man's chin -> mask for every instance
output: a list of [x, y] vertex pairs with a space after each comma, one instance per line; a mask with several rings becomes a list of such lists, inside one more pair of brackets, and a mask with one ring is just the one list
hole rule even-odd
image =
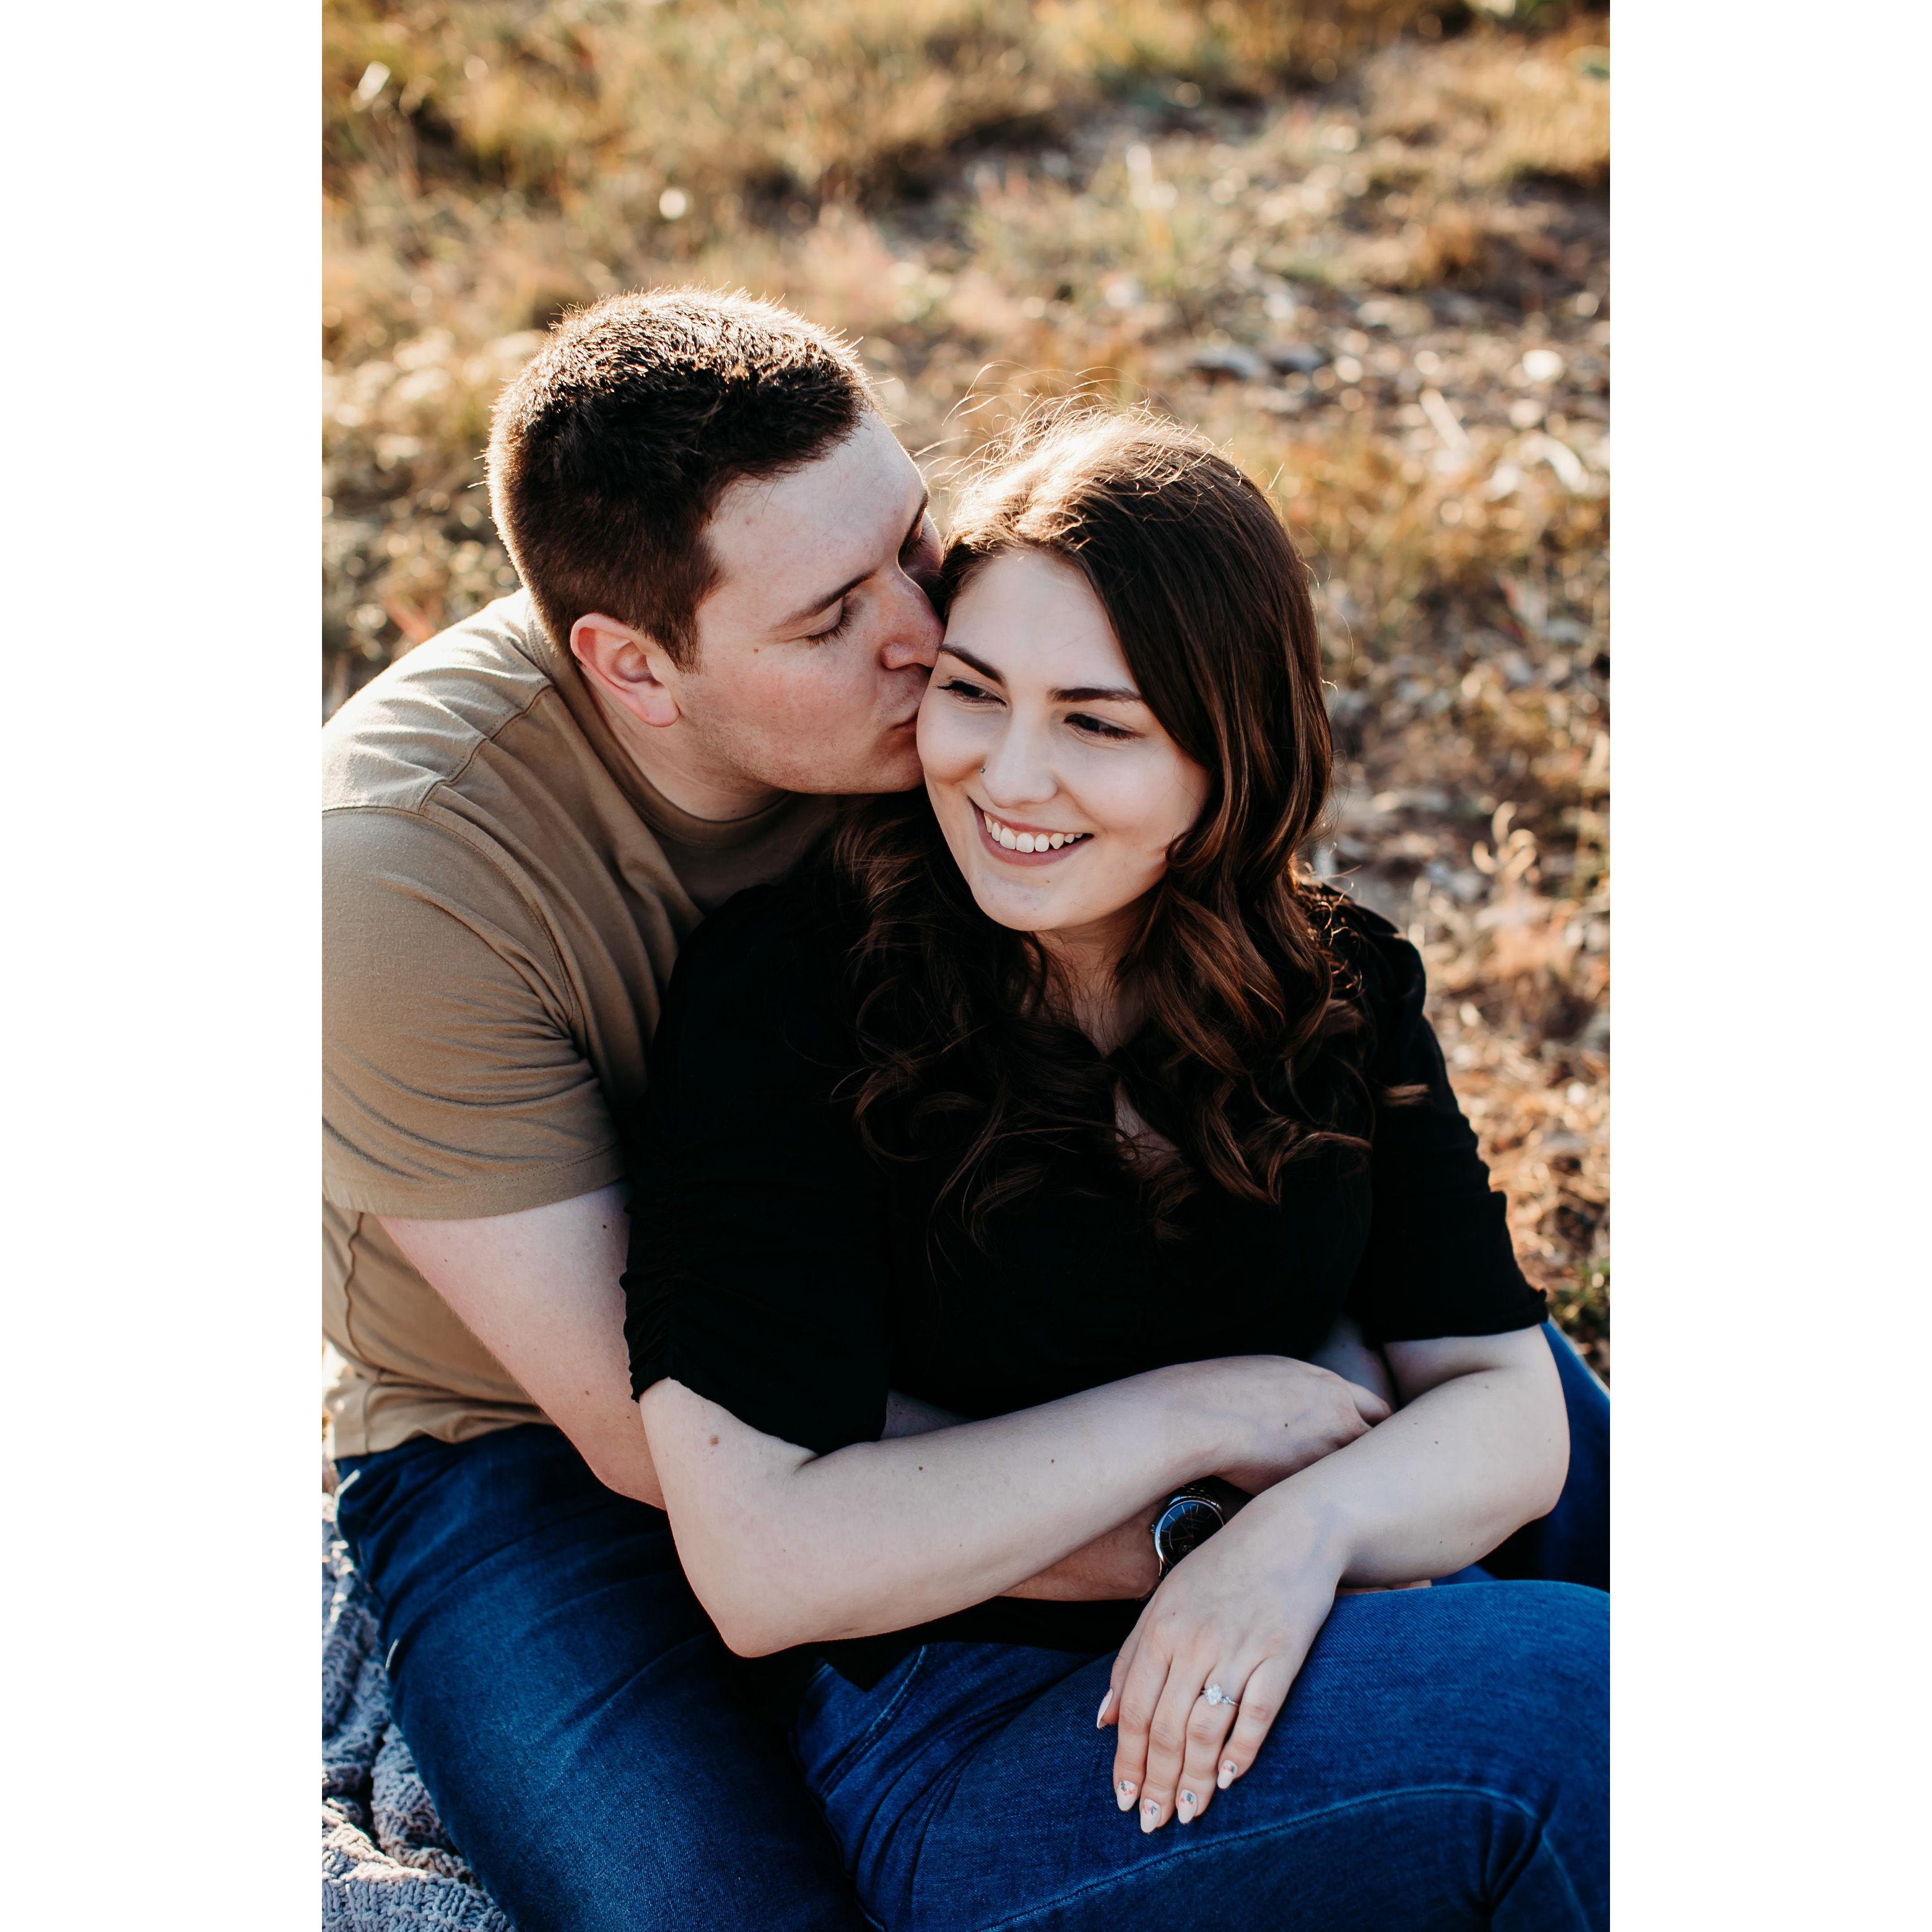
[[923, 784], [923, 770], [908, 734], [903, 748], [895, 748], [849, 774], [842, 783], [814, 784], [811, 789], [849, 796], [892, 794], [912, 790]]

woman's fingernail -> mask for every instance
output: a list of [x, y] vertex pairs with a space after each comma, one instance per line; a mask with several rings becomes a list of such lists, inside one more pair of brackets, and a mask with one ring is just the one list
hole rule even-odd
[[1152, 1832], [1156, 1827], [1160, 1817], [1160, 1807], [1154, 1799], [1144, 1800], [1141, 1806], [1141, 1828], [1144, 1834]]
[[1100, 1702], [1096, 1721], [1096, 1728], [1103, 1726], [1114, 1700], [1114, 1691], [1111, 1686]]
[[1192, 1822], [1196, 1800], [1195, 1796], [1191, 1791], [1184, 1790], [1178, 1796], [1179, 1814], [1182, 1822]]
[[1136, 1782], [1128, 1780], [1120, 1780], [1117, 1790], [1118, 1807], [1124, 1812], [1132, 1809], [1138, 1788]]
[[1230, 1758], [1222, 1763], [1216, 1779], [1217, 1788], [1224, 1791], [1229, 1788], [1238, 1774], [1235, 1762]]

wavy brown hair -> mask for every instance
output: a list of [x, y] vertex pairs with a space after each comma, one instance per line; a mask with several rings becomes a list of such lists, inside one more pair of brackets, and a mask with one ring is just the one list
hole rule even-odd
[[[1144, 410], [1124, 416], [1064, 406], [1028, 420], [986, 463], [959, 501], [936, 593], [942, 613], [990, 559], [1019, 548], [1044, 552], [1078, 568], [1103, 605], [1140, 693], [1181, 751], [1209, 773], [1211, 788], [1197, 820], [1176, 842], [1118, 970], [1145, 1016], [1125, 1049], [1104, 1057], [1075, 1025], [1051, 956], [1034, 936], [1004, 928], [980, 912], [922, 792], [870, 801], [843, 824], [827, 855], [859, 934], [848, 960], [862, 1065], [848, 1088], [860, 1136], [877, 1156], [912, 1159], [967, 1138], [938, 1192], [977, 1238], [992, 1208], [1038, 1184], [1054, 1150], [1082, 1148], [1133, 1174], [1156, 1230], [1172, 1234], [1174, 1210], [1204, 1182], [1252, 1203], [1277, 1202], [1288, 1164], [1325, 1145], [1365, 1148], [1364, 1012], [1331, 939], [1338, 901], [1300, 873], [1295, 856], [1324, 810], [1332, 752], [1307, 572], [1263, 493], [1203, 436]], [[1150, 1161], [1118, 1124], [1121, 1096], [1176, 1150]]]

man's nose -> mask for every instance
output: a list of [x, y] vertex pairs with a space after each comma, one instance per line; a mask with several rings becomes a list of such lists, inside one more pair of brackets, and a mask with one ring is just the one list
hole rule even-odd
[[930, 670], [934, 663], [944, 628], [924, 589], [914, 579], [901, 572], [897, 586], [898, 594], [892, 622], [880, 656], [884, 668], [894, 671], [916, 665]]

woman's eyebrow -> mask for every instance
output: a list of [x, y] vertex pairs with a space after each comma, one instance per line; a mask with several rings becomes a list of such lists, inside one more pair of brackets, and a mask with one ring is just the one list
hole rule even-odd
[[1005, 681], [1002, 674], [992, 667], [950, 641], [942, 641], [940, 648], [946, 653], [956, 657], [992, 682], [1004, 686]]
[[[1076, 687], [1060, 688], [1051, 694], [1054, 702], [1068, 703], [1106, 700], [1144, 704], [1144, 700], [1136, 690], [1124, 687]], [[997, 670], [951, 642], [946, 642], [940, 646], [944, 652], [960, 659], [991, 681], [1004, 686], [1005, 680]]]
[[1056, 702], [1083, 702], [1102, 700], [1144, 703], [1144, 700], [1138, 692], [1130, 688], [1079, 687], [1060, 688], [1052, 694]]

